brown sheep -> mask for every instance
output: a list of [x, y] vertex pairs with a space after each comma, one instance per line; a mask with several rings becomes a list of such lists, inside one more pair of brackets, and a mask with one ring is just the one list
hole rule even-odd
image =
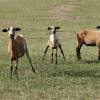
[[43, 61], [47, 52], [48, 48], [52, 49], [52, 56], [51, 63], [53, 63], [53, 49], [56, 49], [56, 55], [55, 53], [56, 61], [56, 65], [57, 63], [57, 55], [58, 47], [59, 47], [63, 56], [63, 57], [65, 61], [64, 51], [63, 53], [62, 47], [57, 35], [57, 29], [60, 29], [60, 27], [50, 26], [52, 27], [48, 27], [48, 31], [49, 29], [51, 33], [47, 44], [46, 50], [45, 50], [43, 59]]
[[[87, 46], [97, 46], [98, 48], [98, 60], [100, 60], [100, 31], [87, 30], [84, 30], [80, 31], [76, 33], [77, 39], [77, 44], [76, 51], [76, 55], [78, 59], [81, 59], [80, 50], [83, 44]], [[98, 28], [98, 27], [97, 26], [97, 28]]]
[[10, 60], [10, 68], [11, 72], [10, 73], [10, 77], [12, 78], [13, 67], [12, 62], [15, 61], [16, 61], [15, 67], [15, 71], [18, 77], [18, 71], [17, 73], [18, 67], [18, 59], [23, 56], [24, 56], [25, 52], [26, 54], [28, 59], [30, 64], [31, 64], [32, 70], [35, 74], [35, 69], [33, 67], [30, 56], [29, 55], [29, 54], [26, 42], [23, 36], [21, 35], [16, 35], [15, 37], [15, 31], [19, 31], [22, 29], [19, 28], [11, 27], [7, 29], [3, 29], [2, 32], [8, 32], [9, 36], [10, 40], [9, 38], [8, 47], [8, 53]]

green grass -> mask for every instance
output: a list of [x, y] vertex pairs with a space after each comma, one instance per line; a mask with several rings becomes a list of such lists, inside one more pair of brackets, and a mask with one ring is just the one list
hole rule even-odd
[[[0, 29], [7, 28], [12, 25], [17, 27], [21, 27], [23, 29], [19, 33], [23, 34], [27, 42], [31, 58], [33, 63], [36, 70], [35, 74], [32, 73], [31, 68], [26, 57], [21, 58], [19, 64], [19, 71], [18, 69], [19, 76], [19, 80], [16, 79], [15, 75], [13, 75], [13, 79], [10, 79], [9, 75], [10, 69], [9, 64], [9, 60], [7, 54], [7, 50], [8, 34], [0, 32], [0, 100], [100, 100], [100, 63], [97, 59], [98, 51], [97, 47], [89, 47], [83, 46], [81, 51], [83, 60], [79, 61], [77, 60], [75, 55], [76, 41], [75, 32], [81, 29], [95, 29], [96, 26], [100, 24], [99, 19], [100, 21], [100, 4], [99, 0], [0, 0]], [[61, 32], [59, 32], [60, 38], [59, 36], [66, 58], [65, 62], [62, 57], [59, 50], [58, 57], [58, 65], [52, 64], [50, 63], [51, 59], [51, 52], [49, 49], [44, 62], [42, 60], [43, 54], [48, 40], [49, 34], [46, 28], [51, 25], [56, 25], [61, 27]]]

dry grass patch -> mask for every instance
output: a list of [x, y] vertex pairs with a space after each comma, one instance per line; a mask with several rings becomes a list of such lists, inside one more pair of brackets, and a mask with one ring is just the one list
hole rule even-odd
[[49, 19], [60, 20], [77, 20], [81, 17], [77, 16], [72, 16], [66, 15], [71, 13], [72, 13], [72, 12], [77, 10], [77, 6], [68, 4], [60, 4], [62, 5], [58, 5], [54, 7], [50, 10], [49, 9], [49, 14], [51, 14], [51, 17], [50, 15]]
[[63, 14], [66, 12], [70, 12], [74, 11], [75, 7], [76, 6], [71, 5], [67, 5], [63, 4], [64, 5], [60, 5], [56, 6], [50, 10], [50, 13]]

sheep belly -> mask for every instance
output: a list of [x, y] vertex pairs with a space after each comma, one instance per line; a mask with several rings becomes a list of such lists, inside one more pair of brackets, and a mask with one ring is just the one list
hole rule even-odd
[[88, 46], [96, 46], [96, 42], [95, 38], [90, 38], [92, 37], [88, 38], [88, 37], [84, 39], [84, 44]]
[[59, 43], [59, 42], [56, 36], [52, 35], [51, 35], [48, 43], [49, 47], [55, 49], [58, 47]]
[[53, 40], [55, 41], [49, 41], [49, 43], [48, 43], [50, 48], [56, 49], [58, 46], [59, 45], [58, 40]]
[[17, 56], [18, 58], [22, 57], [25, 53], [26, 50], [26, 46], [23, 38], [21, 39], [22, 38], [16, 40], [17, 48]]

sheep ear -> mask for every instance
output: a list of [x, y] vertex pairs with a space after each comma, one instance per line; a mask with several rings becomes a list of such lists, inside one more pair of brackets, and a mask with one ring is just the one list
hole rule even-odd
[[22, 29], [20, 28], [15, 28], [15, 31], [20, 31]]
[[48, 31], [49, 30], [52, 28], [48, 27]]
[[2, 32], [8, 32], [8, 30], [7, 29], [3, 29]]
[[100, 26], [95, 27], [98, 29], [100, 28]]
[[58, 26], [54, 28], [59, 29], [61, 28]]

